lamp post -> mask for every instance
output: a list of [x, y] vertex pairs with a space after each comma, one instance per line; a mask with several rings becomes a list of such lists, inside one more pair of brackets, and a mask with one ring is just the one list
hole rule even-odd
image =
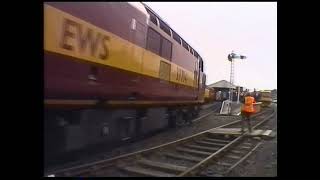
[[[230, 80], [231, 85], [235, 84], [234, 83], [234, 59], [246, 59], [246, 56], [233, 53], [235, 52], [233, 51], [228, 55], [228, 59], [231, 63]], [[230, 87], [229, 92], [229, 99], [230, 103], [228, 107], [228, 111], [230, 115], [231, 113], [231, 103], [233, 99], [233, 91], [232, 87]], [[239, 100], [239, 99], [238, 97], [238, 102]], [[239, 91], [237, 92], [239, 93]], [[239, 94], [237, 95], [239, 96]]]

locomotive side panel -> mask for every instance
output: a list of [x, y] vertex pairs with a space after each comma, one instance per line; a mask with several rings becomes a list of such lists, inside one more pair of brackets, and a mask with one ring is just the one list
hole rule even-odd
[[[196, 98], [198, 95], [198, 89], [199, 67], [198, 69], [199, 61], [196, 56], [197, 55], [193, 55], [181, 45], [182, 40], [180, 36], [175, 32], [156, 15], [151, 10], [146, 7], [148, 9], [148, 13], [150, 17], [149, 23], [149, 27], [154, 30], [171, 43], [172, 47], [171, 58], [165, 60], [168, 60], [172, 62], [171, 70], [171, 74], [170, 81], [177, 83], [184, 83], [185, 85], [189, 85], [194, 87], [192, 94], [193, 98]], [[165, 31], [159, 27], [166, 26], [172, 32], [163, 32]]]
[[[115, 96], [118, 99], [125, 99], [137, 93], [141, 98], [157, 99], [163, 99], [168, 98], [175, 99], [172, 94], [179, 93], [181, 98], [185, 100], [194, 99], [193, 78], [193, 73], [186, 71], [183, 67], [179, 67], [182, 72], [175, 72], [175, 68], [171, 68], [171, 81], [186, 85], [182, 86], [170, 83], [164, 83], [161, 80], [149, 78], [150, 76], [159, 77], [160, 61], [167, 61], [129, 42], [115, 35], [78, 18], [72, 16], [55, 8], [49, 6], [45, 6], [45, 38], [45, 49], [51, 52], [45, 52], [45, 66], [46, 90], [45, 94], [50, 98], [57, 98], [60, 96], [66, 96], [69, 98], [94, 98], [96, 97], [111, 98]], [[67, 6], [56, 5], [61, 9], [68, 10], [75, 14], [81, 10], [91, 12], [84, 6], [73, 8], [67, 2]], [[129, 32], [128, 40], [139, 41], [135, 33]], [[130, 18], [127, 18], [127, 22], [123, 27], [127, 26], [126, 29], [130, 30]], [[97, 37], [89, 42], [81, 39], [87, 35], [88, 38]], [[175, 81], [179, 75], [187, 80], [185, 81]], [[141, 25], [140, 34], [144, 32], [144, 26]], [[63, 54], [69, 57], [62, 57], [53, 53]], [[117, 9], [115, 7], [111, 8], [108, 6], [111, 12]], [[94, 76], [94, 81], [90, 80], [92, 73]], [[100, 7], [93, 6], [90, 8], [97, 8], [97, 13]], [[144, 44], [145, 39], [138, 35]], [[145, 88], [145, 85], [149, 85], [150, 89]], [[96, 42], [100, 40], [100, 44], [93, 44]], [[87, 47], [91, 42], [91, 49]], [[81, 34], [81, 32], [87, 32], [87, 34]], [[57, 39], [62, 41], [58, 44]], [[89, 13], [82, 13], [82, 16]], [[149, 77], [140, 76], [143, 74]], [[75, 62], [66, 62], [71, 60]], [[119, 69], [127, 70], [125, 72]], [[97, 24], [101, 21], [94, 22]], [[172, 77], [176, 74], [176, 78]], [[117, 69], [111, 68], [116, 67]]]

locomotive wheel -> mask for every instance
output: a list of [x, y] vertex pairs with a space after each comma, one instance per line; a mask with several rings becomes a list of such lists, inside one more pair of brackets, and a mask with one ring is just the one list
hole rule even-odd
[[194, 112], [194, 108], [188, 107], [189, 108], [185, 109], [184, 108], [183, 115], [184, 124], [192, 124], [192, 120], [194, 115], [195, 110]]
[[198, 117], [199, 116], [200, 108], [198, 107], [194, 107], [192, 113], [192, 119], [194, 119]]
[[185, 121], [183, 116], [183, 112], [180, 110], [179, 110], [176, 115], [176, 127], [180, 127], [184, 125], [185, 123]]
[[176, 128], [177, 123], [176, 125], [176, 123], [177, 111], [173, 109], [168, 109], [168, 119], [169, 117], [168, 122], [169, 129], [170, 128]]

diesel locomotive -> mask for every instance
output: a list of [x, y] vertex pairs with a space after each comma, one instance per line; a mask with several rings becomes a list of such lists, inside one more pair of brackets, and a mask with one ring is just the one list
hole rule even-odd
[[259, 94], [260, 94], [258, 98], [257, 97], [257, 101], [262, 102], [262, 107], [268, 107], [272, 102], [271, 91], [263, 90], [265, 91], [260, 91]]
[[109, 145], [116, 142], [127, 141], [136, 137], [170, 127], [174, 127], [186, 119], [196, 117], [199, 112], [199, 107], [204, 101], [206, 76], [203, 70], [203, 60], [199, 53], [192, 47], [157, 14], [149, 7], [142, 3], [132, 2], [45, 2], [44, 8], [44, 131], [45, 157], [50, 159], [64, 153], [70, 153], [99, 144]]
[[215, 99], [215, 92], [213, 88], [206, 87], [205, 89], [205, 93], [204, 97], [205, 103], [209, 103], [214, 101]]

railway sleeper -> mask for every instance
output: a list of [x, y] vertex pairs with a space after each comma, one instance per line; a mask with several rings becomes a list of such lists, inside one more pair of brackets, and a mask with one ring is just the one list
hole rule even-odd
[[251, 147], [247, 146], [239, 146], [240, 149], [251, 149]]
[[228, 144], [221, 143], [217, 143], [214, 141], [209, 140], [207, 139], [203, 139], [202, 142], [210, 143], [210, 145], [218, 146], [222, 147], [226, 145]]
[[203, 177], [223, 177], [223, 176], [220, 171], [208, 169], [205, 171], [201, 171], [199, 174], [198, 172], [198, 176]]
[[184, 147], [185, 147], [198, 150], [207, 151], [211, 152], [215, 152], [221, 148], [209, 147], [205, 146], [193, 145], [189, 145], [191, 144], [187, 145], [184, 145]]
[[243, 154], [244, 152], [236, 150], [232, 150], [229, 152], [236, 154]]
[[212, 153], [201, 151], [191, 149], [187, 148], [178, 147], [177, 149], [176, 147], [176, 150], [182, 152], [190, 154], [192, 154], [200, 156], [208, 156], [212, 154]]
[[242, 158], [240, 156], [230, 155], [226, 155], [225, 157], [231, 159], [233, 159], [238, 160]]
[[252, 143], [244, 142], [246, 143], [241, 143], [248, 146], [252, 146]]
[[204, 159], [192, 156], [186, 156], [178, 154], [169, 153], [165, 153], [164, 155], [170, 158], [182, 160], [187, 161], [193, 162], [197, 163], [203, 160]]
[[206, 138], [202, 140], [206, 140], [214, 143], [220, 143], [225, 145], [231, 142], [232, 141], [227, 140], [217, 139], [209, 137]]
[[217, 165], [228, 166], [226, 167], [231, 167], [233, 165], [231, 163], [223, 162], [218, 162]]
[[[217, 144], [215, 143], [210, 142], [201, 140], [202, 141], [199, 140], [197, 141], [193, 141], [197, 144], [207, 146], [217, 146]], [[219, 144], [218, 146], [220, 146]]]
[[152, 161], [144, 159], [140, 161], [137, 162], [142, 166], [149, 167], [158, 169], [159, 170], [165, 171], [171, 173], [180, 173], [187, 170], [188, 168], [186, 167], [172, 164], [160, 162]]
[[135, 174], [136, 175], [144, 176], [161, 177], [172, 177], [176, 175], [174, 174], [166, 173], [154, 170], [148, 169], [143, 168], [135, 166], [136, 167], [130, 166], [128, 167], [119, 168], [121, 169], [121, 170], [126, 172]]

